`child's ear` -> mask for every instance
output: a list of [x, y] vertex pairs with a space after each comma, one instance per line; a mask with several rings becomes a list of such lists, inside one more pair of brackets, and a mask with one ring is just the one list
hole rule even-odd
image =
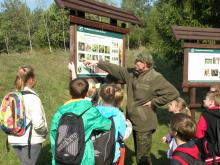
[[173, 136], [177, 137], [175, 136], [177, 136], [177, 131], [174, 131]]
[[215, 101], [214, 100], [210, 100], [210, 105], [208, 106], [215, 106]]
[[177, 136], [177, 131], [172, 131], [171, 134], [174, 138], [175, 137]]

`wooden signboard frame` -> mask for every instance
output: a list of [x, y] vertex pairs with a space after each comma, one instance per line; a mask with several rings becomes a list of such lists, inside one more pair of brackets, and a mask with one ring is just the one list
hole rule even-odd
[[[132, 13], [121, 9], [116, 7], [110, 6], [106, 4], [102, 3], [92, 0], [70, 0], [72, 1], [66, 0], [55, 0], [56, 3], [59, 7], [64, 8], [70, 10], [69, 20], [70, 22], [70, 61], [74, 61], [76, 68], [77, 54], [77, 26], [81, 26], [95, 29], [104, 31], [117, 33], [122, 35], [123, 45], [122, 44], [123, 49], [122, 52], [123, 52], [122, 56], [121, 65], [124, 66], [125, 64], [125, 35], [130, 32], [128, 28], [126, 28], [126, 23], [130, 23], [134, 25], [138, 25], [140, 26], [142, 25], [139, 19]], [[109, 18], [109, 23], [105, 23], [91, 20], [87, 19], [85, 16], [86, 13], [104, 17]], [[118, 21], [127, 22], [120, 25], [122, 26], [118, 26]]]
[[[213, 49], [211, 50], [220, 49], [220, 45], [216, 44], [216, 41], [220, 41], [220, 29], [216, 28], [202, 28], [196, 27], [176, 26], [176, 25], [171, 27], [174, 35], [177, 40], [182, 40], [183, 42], [182, 47], [184, 51], [184, 55], [183, 76], [183, 84], [182, 82], [183, 91], [189, 93], [189, 107], [191, 110], [192, 114], [195, 118], [195, 114], [194, 110], [197, 108], [201, 107], [201, 103], [197, 103], [196, 89], [198, 88], [202, 88], [206, 87], [207, 88], [211, 86], [212, 85], [220, 83], [220, 82], [216, 81], [208, 81], [204, 82], [198, 81], [190, 82], [188, 72], [189, 74], [189, 49], [193, 48], [196, 49], [202, 49], [206, 50]], [[210, 44], [199, 44], [205, 41], [206, 42], [212, 43]]]

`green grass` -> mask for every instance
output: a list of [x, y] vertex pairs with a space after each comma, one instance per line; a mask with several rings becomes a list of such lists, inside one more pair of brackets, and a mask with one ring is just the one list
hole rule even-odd
[[[36, 72], [37, 78], [37, 84], [34, 90], [39, 94], [44, 106], [48, 124], [50, 126], [51, 118], [58, 106], [62, 105], [65, 101], [69, 99], [68, 89], [69, 73], [67, 68], [67, 64], [69, 59], [69, 53], [65, 53], [58, 51], [51, 54], [44, 50], [36, 51], [31, 54], [29, 53], [22, 54], [4, 55], [0, 55], [0, 101], [6, 93], [14, 89], [14, 81], [17, 70], [19, 66], [26, 65], [30, 65], [34, 67]], [[166, 158], [166, 151], [169, 147], [165, 144], [161, 143], [161, 137], [166, 134], [168, 130], [168, 126], [170, 115], [165, 109], [157, 109], [158, 116], [159, 126], [157, 130], [153, 136], [153, 141], [152, 152], [151, 152], [153, 164], [158, 165], [162, 165], [169, 164], [169, 162]], [[175, 70], [168, 68], [160, 59], [156, 59], [156, 67], [158, 71], [162, 72], [169, 81], [174, 84], [181, 92], [181, 80], [182, 72], [181, 68]], [[7, 154], [5, 143], [6, 138], [5, 134], [1, 132], [0, 135], [0, 165], [11, 165], [20, 164], [18, 159], [12, 149]], [[51, 157], [49, 136], [47, 136], [47, 140], [43, 145], [43, 150], [40, 156], [38, 164], [41, 165], [51, 165]], [[134, 154], [134, 150], [132, 136], [126, 142], [126, 165], [135, 165], [136, 163]], [[134, 56], [132, 55], [137, 51], [130, 51], [126, 57], [127, 64], [132, 65]], [[200, 113], [196, 113], [197, 117]], [[186, 96], [185, 94], [182, 96]]]

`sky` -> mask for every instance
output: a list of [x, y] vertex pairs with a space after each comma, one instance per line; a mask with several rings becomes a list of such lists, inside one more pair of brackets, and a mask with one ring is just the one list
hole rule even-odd
[[[42, 7], [48, 8], [50, 5], [51, 4], [55, 1], [53, 0], [22, 0], [23, 2], [27, 1], [26, 2], [28, 5], [32, 10], [36, 8], [36, 7], [40, 5], [39, 1], [40, 2], [47, 3]], [[112, 2], [116, 3], [119, 7], [120, 6], [121, 0], [112, 0]], [[0, 0], [0, 3], [4, 1], [5, 0]]]

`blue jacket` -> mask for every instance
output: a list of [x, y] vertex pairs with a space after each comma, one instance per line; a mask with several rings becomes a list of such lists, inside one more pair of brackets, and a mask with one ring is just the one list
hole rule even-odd
[[125, 121], [123, 117], [123, 113], [117, 108], [116, 107], [106, 106], [99, 105], [96, 107], [102, 115], [106, 118], [114, 117], [113, 118], [113, 119], [115, 126], [115, 139], [116, 143], [115, 150], [114, 164], [117, 161], [120, 156], [120, 145], [118, 141], [120, 136], [123, 140], [123, 138], [125, 134], [126, 126]]

